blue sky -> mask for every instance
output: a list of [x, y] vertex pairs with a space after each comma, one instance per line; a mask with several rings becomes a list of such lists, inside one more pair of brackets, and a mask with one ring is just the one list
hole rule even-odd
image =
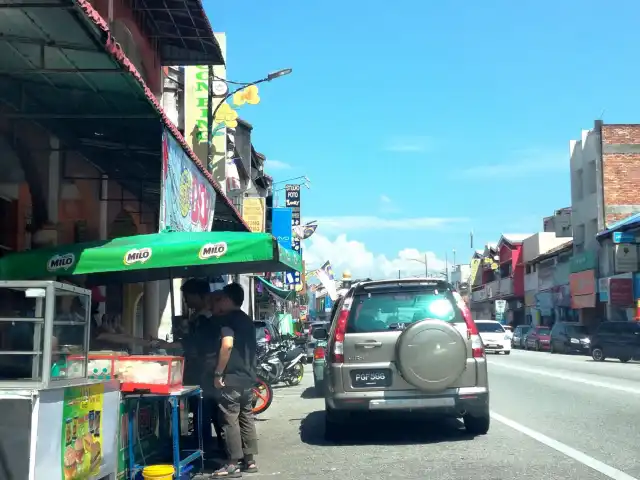
[[[640, 48], [640, 2], [621, 0], [611, 9], [594, 0], [518, 2], [507, 0], [430, 2], [422, 0], [372, 1], [253, 1], [247, 2], [204, 2], [214, 30], [227, 32], [228, 79], [250, 82], [280, 68], [293, 67], [293, 74], [261, 87], [261, 104], [243, 109], [240, 115], [254, 125], [253, 145], [271, 160], [270, 172], [276, 181], [306, 174], [312, 181], [312, 189], [303, 191], [303, 216], [308, 219], [328, 218], [319, 228], [314, 261], [332, 254], [331, 244], [339, 233], [363, 244], [366, 251], [391, 261], [404, 248], [431, 251], [441, 258], [455, 248], [459, 262], [470, 257], [469, 232], [473, 228], [478, 249], [487, 241], [497, 241], [501, 233], [532, 233], [542, 229], [542, 217], [569, 204], [568, 143], [601, 116], [608, 123], [637, 123], [640, 119], [638, 52]], [[348, 258], [328, 260], [343, 264], [336, 269], [350, 267]]]

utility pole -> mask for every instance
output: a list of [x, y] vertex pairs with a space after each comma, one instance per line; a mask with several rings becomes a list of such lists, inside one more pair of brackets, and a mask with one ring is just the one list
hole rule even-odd
[[456, 259], [456, 251], [457, 250], [453, 249], [453, 267], [455, 268], [456, 264], [457, 266]]
[[447, 283], [449, 280], [449, 273], [448, 258], [448, 254], [449, 253], [445, 252], [445, 272]]
[[398, 279], [401, 279], [401, 270], [398, 270]]
[[428, 258], [426, 252], [424, 256], [425, 273], [425, 277], [429, 278], [428, 267]]

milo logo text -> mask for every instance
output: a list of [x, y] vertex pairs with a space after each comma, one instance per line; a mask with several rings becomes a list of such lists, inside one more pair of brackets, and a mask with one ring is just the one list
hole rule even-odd
[[52, 272], [62, 269], [67, 269], [74, 265], [75, 261], [75, 255], [70, 253], [71, 254], [60, 255], [56, 255], [50, 258], [47, 263], [47, 271]]
[[124, 265], [131, 265], [137, 263], [143, 264], [151, 258], [152, 254], [152, 248], [143, 248], [141, 249], [133, 249], [128, 251], [124, 256]]
[[214, 257], [219, 258], [227, 253], [227, 242], [219, 242], [217, 243], [209, 243], [204, 245], [200, 250], [199, 254], [199, 258], [203, 260], [208, 259]]

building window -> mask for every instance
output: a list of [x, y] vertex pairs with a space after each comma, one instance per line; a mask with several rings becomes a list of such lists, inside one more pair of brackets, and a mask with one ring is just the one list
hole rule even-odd
[[598, 232], [598, 228], [597, 219], [593, 219], [589, 221], [587, 232], [586, 230], [585, 234], [587, 238], [590, 238], [595, 237]]
[[142, 63], [142, 53], [131, 32], [127, 26], [121, 21], [116, 19], [112, 23], [111, 28], [111, 32], [113, 36], [120, 45], [123, 51], [134, 66], [145, 82], [147, 82], [147, 75]]
[[596, 163], [597, 161], [593, 160], [588, 163], [588, 176], [587, 193], [592, 194], [596, 193], [597, 187]]
[[583, 224], [576, 226], [574, 233], [574, 240], [576, 244], [583, 244], [585, 240], [585, 226], [586, 225]]
[[581, 200], [584, 195], [584, 189], [583, 191], [584, 183], [584, 173], [583, 169], [577, 169], [575, 176], [575, 200]]

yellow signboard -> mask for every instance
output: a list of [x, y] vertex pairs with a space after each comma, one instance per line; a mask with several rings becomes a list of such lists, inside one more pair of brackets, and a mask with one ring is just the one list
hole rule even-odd
[[242, 216], [252, 232], [264, 232], [265, 222], [265, 211], [266, 213], [265, 198], [251, 197], [243, 200]]
[[476, 284], [476, 280], [480, 264], [480, 259], [471, 259], [471, 276], [470, 281], [472, 286]]

